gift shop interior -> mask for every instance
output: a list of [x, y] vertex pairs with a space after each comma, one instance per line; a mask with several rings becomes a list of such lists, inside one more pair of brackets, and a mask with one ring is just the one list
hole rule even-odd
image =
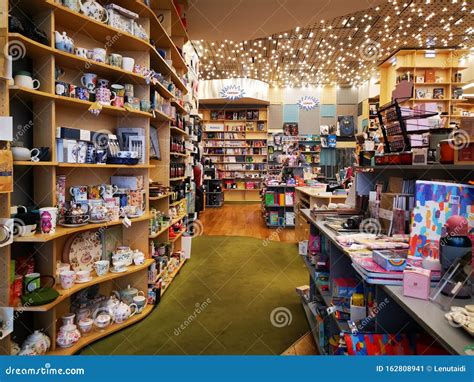
[[0, 148], [0, 353], [16, 355], [224, 354], [311, 355], [474, 355], [473, 241], [474, 206], [474, 10], [470, 1], [332, 1], [329, 8], [325, 1], [253, 1], [169, 0], [0, 0]]

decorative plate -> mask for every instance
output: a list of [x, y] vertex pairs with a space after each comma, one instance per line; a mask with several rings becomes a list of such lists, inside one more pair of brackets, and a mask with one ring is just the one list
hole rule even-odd
[[71, 265], [72, 270], [76, 271], [83, 270], [88, 270], [92, 271], [94, 266], [94, 261], [99, 261], [102, 257], [102, 243], [100, 231], [85, 231], [73, 235], [66, 243], [63, 250], [63, 262], [68, 263]]

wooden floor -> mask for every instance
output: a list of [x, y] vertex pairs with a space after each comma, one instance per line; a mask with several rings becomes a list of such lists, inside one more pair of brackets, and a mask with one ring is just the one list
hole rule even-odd
[[287, 228], [283, 229], [275, 228], [270, 229], [266, 225], [263, 217], [260, 203], [250, 204], [240, 204], [226, 203], [220, 208], [207, 208], [204, 212], [200, 214], [199, 218], [203, 226], [203, 235], [236, 236], [243, 236], [287, 242], [296, 242], [295, 237], [294, 228]]
[[281, 354], [285, 356], [298, 355], [319, 355], [315, 345], [313, 336], [312, 336], [311, 332], [308, 332], [285, 351]]

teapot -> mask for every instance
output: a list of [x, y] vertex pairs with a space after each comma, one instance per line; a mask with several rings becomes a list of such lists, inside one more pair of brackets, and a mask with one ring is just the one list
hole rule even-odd
[[133, 303], [133, 297], [137, 296], [141, 294], [141, 295], [145, 296], [144, 292], [137, 289], [128, 285], [128, 287], [119, 291], [113, 291], [114, 295], [120, 300], [129, 305]]
[[107, 12], [105, 8], [100, 5], [97, 1], [93, 0], [89, 0], [80, 4], [81, 11], [83, 14], [96, 20], [103, 23], [107, 23], [109, 18], [108, 12]]
[[51, 341], [49, 337], [45, 334], [38, 330], [37, 330], [30, 334], [24, 342], [22, 347], [25, 351], [27, 347], [28, 348], [33, 349], [37, 355], [45, 354], [48, 351], [51, 345]]
[[19, 352], [18, 355], [23, 356], [33, 356], [38, 355], [34, 346], [26, 345], [28, 346], [24, 346]]
[[[128, 318], [132, 316], [136, 313], [138, 309], [137, 304], [133, 303], [129, 305], [123, 302], [119, 302], [118, 304], [114, 306], [111, 312], [112, 318], [115, 323], [121, 323], [125, 322]], [[134, 308], [132, 312], [132, 307]]]
[[60, 327], [57, 337], [56, 341], [59, 347], [65, 348], [73, 346], [81, 337], [80, 331], [78, 329], [76, 325], [72, 324], [68, 324]]
[[55, 47], [60, 50], [70, 53], [74, 53], [74, 42], [72, 38], [68, 36], [66, 32], [62, 32], [55, 31]]

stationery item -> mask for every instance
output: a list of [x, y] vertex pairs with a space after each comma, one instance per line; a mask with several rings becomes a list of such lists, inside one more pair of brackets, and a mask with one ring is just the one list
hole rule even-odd
[[39, 209], [40, 215], [40, 220], [41, 232], [44, 234], [54, 234], [56, 230], [57, 218], [57, 208], [55, 207], [44, 207]]
[[23, 280], [24, 282], [24, 288], [25, 292], [32, 292], [36, 289], [40, 288], [40, 273], [30, 273], [25, 275]]
[[87, 146], [86, 163], [92, 164], [95, 163], [95, 148], [94, 144], [90, 143], [88, 143]]
[[56, 178], [56, 200], [57, 204], [61, 207], [65, 205], [66, 199], [66, 176], [64, 175], [57, 175]]
[[[21, 298], [23, 304], [29, 306], [37, 306], [47, 304], [53, 301], [59, 297], [59, 294], [54, 287], [55, 281], [54, 276], [46, 275], [44, 276], [40, 276], [41, 279], [48, 278], [51, 282], [51, 286], [44, 286], [37, 288], [32, 292], [27, 292], [22, 295]], [[28, 284], [25, 288], [29, 288]], [[36, 282], [33, 280], [29, 282]]]
[[103, 164], [105, 165], [107, 161], [107, 149], [99, 149], [99, 148], [95, 150], [95, 163], [98, 164]]
[[404, 296], [417, 298], [425, 300], [428, 300], [430, 291], [431, 283], [431, 271], [426, 269], [420, 268], [412, 268], [410, 269], [405, 269], [403, 273], [403, 292]]
[[405, 269], [407, 262], [407, 258], [408, 252], [405, 250], [375, 250], [372, 255], [373, 261], [377, 264], [383, 268], [390, 271], [400, 271]]
[[87, 151], [88, 143], [84, 141], [81, 141], [77, 143], [77, 163], [86, 163], [87, 155]]
[[466, 217], [470, 228], [474, 226], [474, 186], [462, 184], [426, 181], [416, 181], [416, 204], [413, 211], [409, 246], [410, 244], [410, 255], [423, 257], [428, 256], [430, 252], [434, 257], [439, 258], [439, 245], [444, 226], [451, 216], [458, 215]]

